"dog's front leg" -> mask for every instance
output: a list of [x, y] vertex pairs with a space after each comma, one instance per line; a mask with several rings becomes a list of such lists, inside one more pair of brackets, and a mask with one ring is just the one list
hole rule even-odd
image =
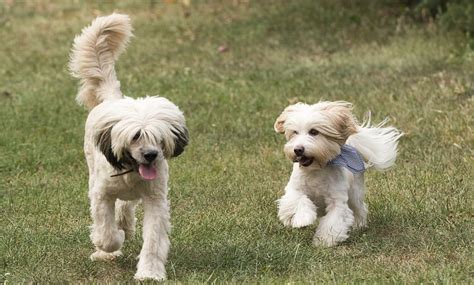
[[141, 250], [137, 267], [137, 271], [135, 275], [135, 279], [142, 280], [147, 279], [162, 280], [166, 279], [165, 265], [169, 249], [170, 243], [168, 235], [169, 233], [170, 227], [168, 203], [166, 197], [148, 197], [143, 199], [144, 214], [143, 231], [143, 246]]
[[91, 208], [92, 218], [94, 222], [92, 226], [91, 236], [92, 244], [93, 242], [97, 250], [91, 256], [91, 260], [110, 260], [122, 254], [119, 250], [122, 245], [125, 238], [125, 235], [123, 231], [118, 229], [115, 220], [115, 199], [111, 198], [107, 196], [93, 191], [89, 196], [91, 201]]
[[285, 226], [290, 226], [296, 228], [303, 227], [313, 224], [317, 217], [316, 207], [314, 203], [308, 198], [308, 196], [301, 192], [292, 188], [291, 186], [287, 186], [285, 190], [286, 193], [278, 200], [278, 214], [279, 218]]
[[327, 208], [326, 209], [327, 214], [321, 218], [320, 222], [315, 234], [313, 242], [316, 246], [322, 245], [327, 246], [333, 246], [347, 239], [350, 228], [354, 222], [354, 218], [352, 210], [348, 206], [347, 201], [347, 197], [343, 198], [336, 198], [326, 199]]
[[97, 192], [93, 192], [89, 194], [91, 202], [91, 212], [93, 220], [93, 223], [90, 236], [93, 243], [96, 247], [96, 252], [91, 255], [91, 260], [108, 260], [113, 259], [122, 254], [119, 250], [123, 243], [124, 239], [124, 232], [118, 229], [115, 221], [114, 208], [115, 199], [103, 194]]

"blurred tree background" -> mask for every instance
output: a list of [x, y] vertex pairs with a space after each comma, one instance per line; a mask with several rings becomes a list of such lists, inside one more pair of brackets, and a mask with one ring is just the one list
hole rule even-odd
[[[406, 6], [406, 15], [415, 21], [429, 23], [436, 22], [442, 29], [449, 30], [457, 30], [463, 32], [469, 40], [469, 49], [474, 50], [474, 0], [399, 0], [398, 2]], [[388, 0], [387, 3], [393, 2]]]

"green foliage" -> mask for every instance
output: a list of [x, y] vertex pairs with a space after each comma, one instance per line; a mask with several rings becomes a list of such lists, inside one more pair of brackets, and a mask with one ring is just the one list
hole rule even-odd
[[410, 12], [414, 18], [425, 21], [435, 19], [443, 29], [450, 30], [455, 30], [463, 32], [469, 40], [470, 48], [474, 49], [474, 1], [470, 0], [401, 0], [400, 2], [408, 7]]
[[440, 16], [440, 23], [444, 28], [451, 29], [455, 29], [463, 31], [470, 39], [470, 48], [474, 51], [474, 2], [469, 0], [461, 0], [457, 1], [453, 1], [453, 3], [447, 3], [446, 12]]

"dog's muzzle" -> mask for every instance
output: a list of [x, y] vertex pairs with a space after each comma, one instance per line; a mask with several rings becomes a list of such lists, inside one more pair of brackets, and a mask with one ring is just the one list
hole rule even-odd
[[306, 167], [312, 164], [314, 160], [312, 157], [308, 157], [304, 155], [305, 150], [304, 146], [298, 145], [300, 146], [296, 146], [293, 150], [296, 156], [294, 162], [298, 162], [300, 165], [301, 166]]
[[303, 155], [301, 156], [297, 156], [294, 161], [294, 162], [298, 162], [300, 165], [301, 166], [305, 167], [309, 166], [314, 162], [314, 158], [310, 157], [308, 157]]

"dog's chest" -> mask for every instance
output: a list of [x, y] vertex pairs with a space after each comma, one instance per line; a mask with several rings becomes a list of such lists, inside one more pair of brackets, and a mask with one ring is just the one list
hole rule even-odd
[[134, 200], [140, 198], [143, 193], [142, 193], [147, 187], [145, 182], [142, 182], [127, 175], [127, 176], [116, 178], [112, 180], [108, 180], [107, 186], [105, 188], [107, 193], [116, 197], [122, 200]]
[[133, 187], [131, 188], [124, 188], [120, 190], [120, 191], [116, 193], [117, 197], [122, 200], [134, 200], [140, 198], [140, 192], [138, 187]]
[[301, 191], [305, 192], [306, 195], [313, 198], [317, 196], [322, 195], [326, 190], [327, 186], [327, 182], [324, 175], [322, 175], [318, 172], [312, 172], [304, 170], [298, 167], [295, 167], [291, 177], [290, 181], [295, 187]]
[[315, 200], [324, 199], [324, 197], [329, 197], [336, 193], [340, 187], [342, 182], [344, 185], [347, 181], [343, 171], [338, 168], [331, 168], [333, 167], [315, 171], [302, 171], [299, 176], [300, 189], [302, 189], [311, 199]]
[[304, 188], [307, 195], [313, 198], [315, 198], [326, 195], [327, 192], [329, 188], [329, 184], [328, 179], [325, 178], [327, 177], [319, 176], [309, 176], [303, 181], [304, 185], [303, 189]]

